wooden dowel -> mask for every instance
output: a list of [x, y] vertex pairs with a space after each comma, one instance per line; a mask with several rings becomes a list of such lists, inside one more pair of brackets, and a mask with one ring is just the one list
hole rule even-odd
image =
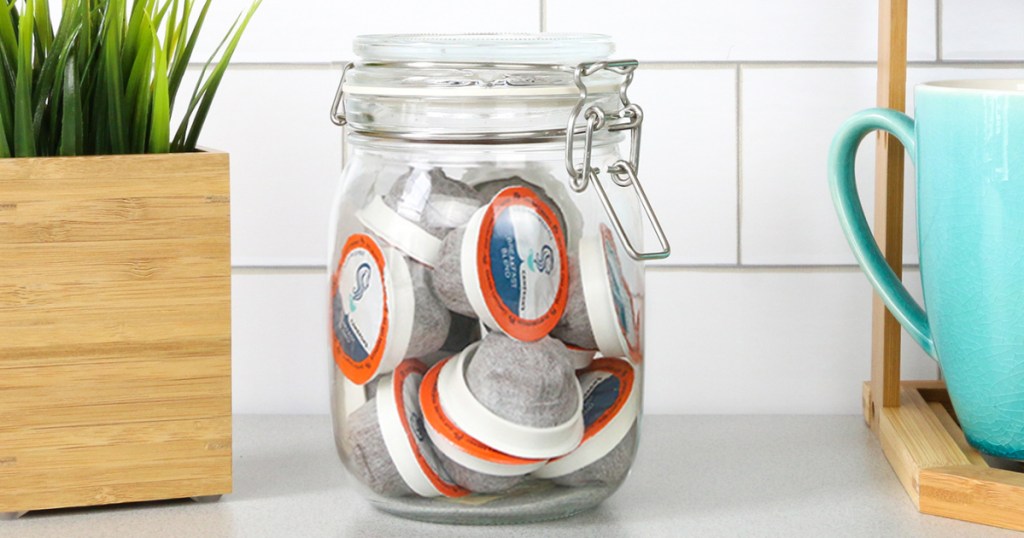
[[[877, 241], [889, 264], [898, 277], [902, 276], [904, 169], [904, 149], [892, 135], [880, 133], [878, 137], [876, 161], [875, 216], [874, 232]], [[878, 106], [903, 111], [906, 107], [907, 30], [907, 0], [879, 0]], [[900, 326], [876, 294], [873, 299], [872, 318], [872, 390], [873, 400], [872, 423], [876, 425], [879, 408], [899, 406], [900, 376]]]

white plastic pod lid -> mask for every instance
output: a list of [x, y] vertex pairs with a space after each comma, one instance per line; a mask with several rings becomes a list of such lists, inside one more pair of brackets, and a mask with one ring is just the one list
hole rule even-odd
[[447, 415], [441, 404], [438, 387], [438, 378], [441, 370], [454, 359], [450, 357], [431, 367], [425, 376], [420, 387], [420, 405], [423, 413], [425, 429], [435, 448], [456, 463], [474, 471], [494, 476], [522, 476], [540, 468], [549, 460], [545, 459], [515, 457], [497, 450], [471, 436], [456, 425]]
[[594, 361], [592, 365], [578, 375], [585, 395], [583, 415], [586, 426], [584, 437], [578, 448], [563, 457], [554, 459], [532, 475], [541, 478], [554, 478], [566, 475], [594, 463], [612, 451], [626, 436], [639, 414], [639, 399], [635, 371], [630, 361], [616, 358], [602, 358]]
[[448, 477], [444, 475], [444, 471], [429, 445], [430, 441], [424, 428], [418, 393], [424, 375], [428, 369], [425, 364], [414, 358], [401, 362], [391, 375], [379, 379], [376, 400], [378, 418], [382, 436], [389, 454], [403, 480], [415, 493], [423, 497], [460, 497], [468, 495], [469, 491], [457, 485]]
[[615, 239], [610, 229], [602, 223], [599, 236], [590, 236], [581, 240], [579, 253], [580, 273], [587, 310], [593, 333], [599, 349], [603, 356], [629, 358], [636, 362], [641, 361], [639, 314], [630, 286], [624, 274]]
[[548, 427], [537, 427], [519, 424], [499, 416], [479, 401], [472, 392], [466, 380], [466, 371], [479, 345], [475, 343], [446, 364], [440, 371], [437, 383], [441, 407], [445, 413], [458, 428], [496, 450], [516, 457], [546, 459], [561, 456], [568, 453], [578, 446], [584, 435], [583, 406], [583, 395], [578, 383], [573, 383], [577, 392], [577, 407], [571, 417], [563, 423]]
[[331, 282], [332, 304], [332, 353], [336, 363], [348, 380], [357, 385], [364, 385], [378, 375], [392, 371], [404, 357], [412, 335], [415, 302], [414, 291], [408, 263], [399, 251], [389, 247], [381, 246], [371, 235], [355, 234], [349, 237], [344, 246]]
[[528, 187], [516, 186], [500, 190], [490, 203], [479, 209], [470, 220], [462, 240], [460, 255], [463, 284], [471, 306], [485, 326], [521, 341], [536, 341], [548, 335], [558, 322], [565, 310], [568, 294], [568, 277], [565, 233], [554, 210]]
[[386, 205], [382, 198], [375, 196], [366, 206], [357, 212], [357, 217], [366, 228], [388, 243], [406, 254], [413, 259], [429, 267], [433, 267], [438, 263], [443, 243], [442, 240], [432, 235], [415, 223], [401, 216], [397, 211]]

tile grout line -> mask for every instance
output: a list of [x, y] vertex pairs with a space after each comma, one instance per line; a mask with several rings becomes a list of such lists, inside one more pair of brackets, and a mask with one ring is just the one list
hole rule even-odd
[[943, 0], [936, 0], [936, 19], [935, 23], [936, 27], [936, 61], [941, 63], [943, 60], [943, 50], [942, 46], [943, 38], [943, 30], [942, 26], [943, 18]]
[[[664, 273], [701, 271], [742, 273], [773, 272], [785, 273], [794, 272], [858, 272], [862, 269], [856, 264], [749, 264], [745, 265], [729, 264], [696, 264], [680, 265], [658, 264], [647, 266], [647, 270]], [[326, 272], [326, 265], [316, 264], [274, 265], [254, 265], [232, 265], [232, 273], [242, 275], [277, 274], [306, 274], [313, 273], [320, 274]], [[919, 269], [919, 264], [904, 264], [904, 270], [914, 271]]]
[[[757, 68], [819, 69], [826, 68], [875, 68], [876, 62], [870, 61], [780, 61], [770, 60], [712, 61], [641, 61], [641, 67], [648, 69], [731, 69], [740, 65]], [[1019, 68], [1024, 66], [1024, 58], [1020, 59], [958, 60], [944, 60], [908, 61], [908, 67], [915, 68]], [[346, 61], [311, 62], [294, 61], [288, 62], [257, 62], [233, 61], [229, 68], [244, 70], [276, 69], [281, 70], [340, 70]], [[188, 67], [192, 69], [203, 68], [203, 63], [190, 63]], [[547, 31], [546, 20], [543, 28]]]
[[742, 265], [742, 239], [743, 191], [743, 144], [742, 131], [743, 127], [742, 108], [742, 65], [737, 65], [735, 69], [735, 104], [736, 126], [736, 265]]
[[[768, 272], [781, 273], [800, 273], [815, 272], [826, 273], [830, 272], [843, 273], [854, 273], [861, 272], [860, 266], [853, 264], [825, 264], [821, 265], [801, 264], [786, 265], [774, 264], [749, 264], [745, 265], [723, 264], [695, 264], [691, 265], [648, 265], [645, 270], [662, 273], [685, 272], [717, 272], [740, 273], [764, 273]], [[905, 264], [903, 270], [918, 271], [920, 267], [916, 264]]]

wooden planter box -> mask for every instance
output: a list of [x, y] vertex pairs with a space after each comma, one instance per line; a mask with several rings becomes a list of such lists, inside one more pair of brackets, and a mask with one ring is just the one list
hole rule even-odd
[[34, 510], [177, 498], [217, 496], [231, 491], [232, 442], [231, 431], [229, 155], [205, 151], [191, 154], [0, 160], [0, 515]]

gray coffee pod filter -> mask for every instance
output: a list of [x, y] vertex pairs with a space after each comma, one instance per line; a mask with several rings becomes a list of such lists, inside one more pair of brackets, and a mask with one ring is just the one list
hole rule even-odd
[[550, 335], [565, 343], [580, 348], [590, 350], [596, 350], [598, 346], [592, 328], [586, 302], [579, 265], [580, 261], [578, 256], [569, 255], [569, 293], [565, 311], [559, 323]]
[[348, 417], [347, 441], [345, 445], [351, 449], [351, 455], [349, 468], [359, 480], [377, 494], [387, 497], [411, 496], [413, 492], [404, 481], [389, 454], [382, 435], [378, 419], [376, 400], [370, 400]]
[[435, 452], [444, 470], [455, 484], [472, 492], [483, 494], [494, 494], [501, 493], [513, 487], [522, 481], [525, 475], [509, 476], [495, 476], [475, 471], [456, 463], [439, 450]]
[[470, 303], [463, 284], [461, 252], [462, 241], [466, 231], [466, 227], [460, 227], [448, 233], [444, 239], [439, 261], [435, 268], [433, 276], [433, 288], [441, 302], [451, 311], [470, 318], [478, 318]]
[[430, 271], [424, 266], [409, 259], [409, 267], [414, 290], [415, 316], [412, 335], [405, 356], [407, 358], [421, 357], [440, 350], [446, 341], [451, 327], [452, 319], [450, 313], [435, 295], [431, 282], [432, 276]]
[[554, 483], [564, 486], [575, 487], [612, 485], [622, 480], [628, 472], [633, 462], [637, 437], [637, 424], [635, 421], [628, 433], [613, 450], [594, 463], [566, 475], [551, 479]]
[[466, 223], [476, 209], [484, 203], [485, 197], [469, 186], [449, 178], [444, 173], [442, 169], [436, 167], [429, 170], [412, 168], [395, 182], [384, 197], [384, 203], [404, 218], [419, 225], [426, 231], [440, 240], [451, 230]]
[[549, 336], [535, 342], [521, 342], [497, 332], [491, 332], [484, 337], [466, 371], [466, 383], [477, 400], [496, 415], [517, 424], [535, 427], [553, 427], [571, 419], [580, 406], [578, 381], [564, 345]]

